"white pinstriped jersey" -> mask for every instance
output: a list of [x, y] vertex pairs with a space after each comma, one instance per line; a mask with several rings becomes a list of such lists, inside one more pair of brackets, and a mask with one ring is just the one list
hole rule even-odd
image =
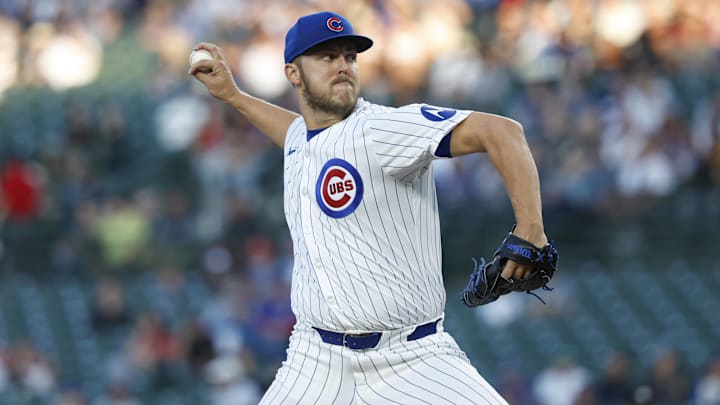
[[446, 299], [441, 270], [441, 244], [437, 202], [431, 164], [440, 140], [469, 115], [470, 111], [446, 109], [420, 104], [394, 108], [369, 103], [361, 98], [350, 116], [309, 139], [303, 118], [295, 119], [286, 135], [284, 172], [285, 184], [284, 208], [294, 246], [294, 263], [291, 298], [293, 311], [300, 322], [327, 329], [351, 332], [389, 330], [434, 320], [442, 316]]

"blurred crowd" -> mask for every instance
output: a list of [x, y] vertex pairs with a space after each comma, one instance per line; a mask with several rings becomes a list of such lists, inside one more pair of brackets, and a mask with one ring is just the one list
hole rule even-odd
[[519, 372], [511, 367], [501, 372], [497, 385], [510, 404], [567, 405], [634, 404], [716, 404], [720, 399], [718, 392], [720, 385], [720, 359], [711, 360], [701, 375], [694, 381], [683, 366], [682, 358], [675, 350], [669, 350], [659, 353], [648, 370], [642, 370], [639, 376], [636, 361], [631, 353], [619, 350], [611, 355], [604, 367], [599, 373], [593, 374], [569, 350], [558, 356], [533, 379], [528, 380]]
[[[720, 183], [720, 83], [717, 76], [720, 45], [720, 2], [713, 0], [439, 0], [333, 1], [181, 0], [0, 0], [0, 273], [43, 271], [89, 279], [98, 292], [91, 323], [100, 335], [121, 326], [114, 352], [105, 362], [107, 389], [98, 403], [132, 403], [131, 396], [161, 381], [183, 382], [197, 374], [217, 388], [218, 403], [251, 403], [273, 377], [293, 323], [288, 293], [292, 254], [284, 226], [280, 152], [237, 114], [207, 96], [205, 90], [187, 76], [189, 50], [200, 40], [220, 44], [243, 89], [291, 109], [297, 105], [281, 70], [285, 31], [299, 15], [324, 8], [338, 11], [349, 17], [358, 31], [375, 39], [375, 46], [359, 58], [364, 98], [393, 105], [421, 102], [507, 115], [522, 123], [540, 169], [546, 209], [590, 212], [604, 217], [647, 208], [651, 202], [690, 187], [717, 188]], [[517, 388], [521, 403], [570, 404], [575, 394], [609, 404], [606, 395], [630, 396], [639, 403], [671, 387], [662, 381], [677, 370], [660, 360], [648, 373], [650, 384], [633, 386], [623, 377], [613, 381], [616, 365], [609, 366], [605, 383], [591, 385], [589, 371], [576, 371], [565, 359], [523, 385], [508, 377], [508, 393]], [[500, 179], [485, 156], [471, 156], [435, 162], [442, 209], [482, 205], [486, 213], [506, 209], [507, 202]], [[62, 377], [31, 343], [0, 342], [0, 393], [11, 385], [46, 394], [58, 392]], [[152, 273], [158, 289], [155, 312], [125, 313], [123, 277]], [[720, 402], [718, 366], [714, 361], [700, 380], [684, 382], [668, 401], [707, 397], [706, 403]], [[201, 274], [212, 294], [182, 315], [174, 312], [193, 300], [182, 281], [188, 271]], [[565, 377], [576, 389], [565, 398], [552, 383]], [[89, 399], [71, 390], [62, 404], [79, 403]]]
[[[716, 70], [720, 32], [713, 20], [720, 14], [720, 5], [714, 0], [677, 1], [583, 0], [527, 1], [523, 0], [365, 1], [339, 7], [330, 1], [278, 1], [267, 4], [257, 1], [128, 0], [122, 1], [3, 1], [0, 34], [6, 44], [0, 52], [0, 91], [19, 85], [48, 85], [57, 90], [86, 85], [99, 78], [109, 80], [142, 64], [143, 57], [126, 51], [126, 60], [110, 58], [103, 53], [131, 32], [133, 44], [156, 62], [136, 84], [168, 108], [158, 111], [158, 119], [176, 121], [159, 123], [158, 135], [169, 149], [186, 147], [211, 120], [213, 106], [201, 107], [180, 96], [187, 95], [187, 51], [201, 39], [220, 44], [243, 89], [291, 108], [295, 102], [281, 69], [284, 33], [298, 15], [322, 8], [337, 9], [350, 17], [360, 31], [377, 39], [374, 49], [360, 58], [364, 95], [371, 100], [395, 105], [419, 101], [505, 114], [522, 122], [539, 161], [548, 205], [560, 205], [583, 210], [611, 210], [617, 199], [667, 195], [695, 179], [719, 182], [718, 124], [720, 108]], [[487, 162], [478, 157], [443, 163], [438, 175], [452, 189], [451, 198], [496, 201], [503, 191]], [[245, 129], [223, 119], [220, 137], [204, 140], [205, 151], [232, 141], [227, 134]], [[263, 145], [247, 154], [261, 158], [269, 146]], [[194, 98], [202, 98], [202, 90], [195, 87]], [[186, 108], [195, 114], [182, 116]]]

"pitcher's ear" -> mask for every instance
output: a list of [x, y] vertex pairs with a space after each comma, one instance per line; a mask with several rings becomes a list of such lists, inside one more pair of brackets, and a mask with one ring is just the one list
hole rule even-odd
[[284, 70], [286, 77], [293, 87], [297, 87], [301, 84], [301, 79], [300, 68], [294, 63], [287, 63]]

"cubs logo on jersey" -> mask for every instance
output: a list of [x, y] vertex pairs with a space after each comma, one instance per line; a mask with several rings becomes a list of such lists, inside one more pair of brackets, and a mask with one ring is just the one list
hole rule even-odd
[[362, 179], [357, 169], [348, 162], [341, 159], [335, 158], [328, 161], [323, 167], [318, 177], [316, 185], [316, 199], [319, 206], [322, 211], [329, 216], [337, 219], [345, 217], [351, 214], [361, 202], [363, 194], [363, 184]]

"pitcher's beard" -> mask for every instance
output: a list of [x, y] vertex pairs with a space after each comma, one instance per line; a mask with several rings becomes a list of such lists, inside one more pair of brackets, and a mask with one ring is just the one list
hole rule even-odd
[[335, 100], [330, 96], [320, 95], [310, 90], [310, 87], [304, 76], [300, 75], [303, 82], [302, 94], [306, 102], [311, 109], [324, 112], [328, 114], [345, 118], [351, 113], [354, 108], [357, 101], [357, 96], [352, 97], [346, 102]]

